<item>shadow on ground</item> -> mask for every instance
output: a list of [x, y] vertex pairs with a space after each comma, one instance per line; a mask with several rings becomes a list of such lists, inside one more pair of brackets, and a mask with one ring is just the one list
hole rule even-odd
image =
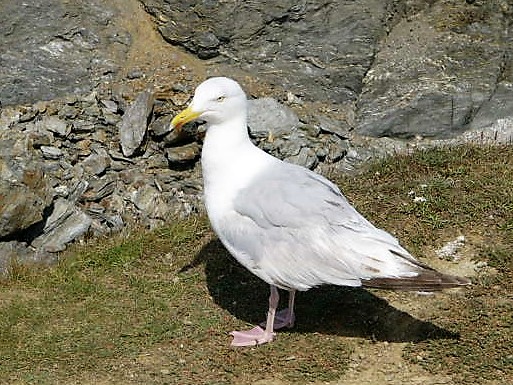
[[[430, 339], [457, 339], [460, 335], [430, 323], [415, 318], [408, 314], [393, 307], [385, 300], [364, 289], [333, 286], [326, 286], [299, 293], [296, 297], [296, 325], [291, 331], [301, 333], [317, 333], [366, 338], [379, 341], [400, 342], [412, 342]], [[197, 255], [192, 263], [182, 268], [180, 272], [184, 273], [194, 267], [204, 263], [209, 292], [216, 303], [236, 317], [249, 323], [256, 324], [264, 320], [268, 303], [269, 288], [267, 284], [249, 272], [236, 261], [221, 244], [219, 240], [215, 239], [206, 244]], [[288, 294], [281, 292], [282, 307], [286, 302]]]

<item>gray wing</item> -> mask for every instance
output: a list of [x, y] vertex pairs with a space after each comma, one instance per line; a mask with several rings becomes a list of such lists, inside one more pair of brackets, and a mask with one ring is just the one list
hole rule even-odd
[[304, 168], [286, 163], [281, 163], [261, 174], [250, 186], [239, 192], [234, 201], [233, 210], [224, 219], [219, 227], [220, 238], [232, 254], [244, 265], [263, 280], [278, 287], [305, 290], [321, 284], [334, 284], [352, 286], [360, 286], [362, 279], [408, 277], [417, 275], [417, 263], [392, 235], [376, 228], [353, 208], [335, 185], [323, 177]]

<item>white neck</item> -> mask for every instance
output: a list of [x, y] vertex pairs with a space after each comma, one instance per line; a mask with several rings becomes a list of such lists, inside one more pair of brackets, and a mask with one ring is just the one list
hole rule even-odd
[[214, 206], [218, 208], [224, 207], [231, 202], [231, 197], [235, 196], [240, 189], [248, 185], [254, 176], [277, 160], [252, 144], [246, 128], [246, 118], [242, 117], [235, 117], [229, 121], [222, 124], [208, 126], [203, 146], [201, 159], [206, 203], [208, 212]]
[[240, 146], [244, 146], [250, 144], [252, 145], [247, 129], [236, 129], [240, 127], [247, 127], [247, 122], [245, 117], [242, 113], [241, 116], [234, 116], [231, 120], [223, 122], [222, 124], [215, 124], [207, 125], [206, 135], [204, 142], [204, 147], [214, 146], [221, 147], [230, 153], [237, 149]]

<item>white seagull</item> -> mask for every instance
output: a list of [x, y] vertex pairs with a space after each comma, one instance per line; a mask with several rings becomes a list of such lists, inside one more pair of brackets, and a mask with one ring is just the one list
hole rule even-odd
[[[233, 331], [232, 346], [249, 346], [271, 342], [277, 329], [294, 326], [294, 293], [325, 284], [409, 290], [430, 291], [466, 285], [470, 283], [467, 279], [441, 273], [418, 261], [390, 234], [374, 226], [352, 207], [337, 186], [322, 176], [305, 168], [284, 162], [264, 152], [251, 142], [247, 128], [247, 98], [237, 82], [226, 77], [213, 77], [199, 85], [189, 106], [172, 120], [172, 126], [178, 130], [186, 123], [195, 120], [207, 122], [201, 158], [206, 209], [213, 229], [229, 252], [247, 269], [270, 285], [269, 309], [266, 322], [248, 331]], [[278, 288], [289, 291], [289, 304], [287, 309], [277, 311], [279, 297]]]

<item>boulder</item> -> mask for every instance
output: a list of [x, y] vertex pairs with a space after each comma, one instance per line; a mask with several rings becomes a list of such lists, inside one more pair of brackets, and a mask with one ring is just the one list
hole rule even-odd
[[153, 108], [154, 96], [149, 90], [141, 93], [125, 112], [119, 128], [121, 148], [124, 156], [129, 157], [133, 155], [140, 147], [145, 137], [149, 121], [148, 121]]
[[92, 222], [92, 218], [73, 204], [62, 198], [58, 198], [54, 204], [52, 213], [48, 218], [43, 229], [43, 234], [32, 241], [31, 246], [42, 250], [53, 253], [65, 250], [67, 244], [81, 236], [88, 230]]
[[2, 14], [9, 16], [3, 18], [0, 28], [0, 62], [0, 104], [7, 105], [34, 102], [40, 100], [49, 100], [69, 94], [89, 91], [99, 82], [104, 82], [112, 78], [112, 74], [117, 72], [119, 67], [125, 60], [131, 41], [128, 31], [115, 22], [120, 13], [114, 4], [98, 0], [80, 0], [69, 2], [57, 0], [39, 0], [26, 2], [2, 2]]
[[261, 139], [281, 137], [288, 134], [300, 124], [299, 119], [295, 112], [286, 106], [281, 104], [276, 100], [272, 98], [259, 98], [261, 99], [250, 100], [248, 104], [248, 125], [251, 136], [257, 138]]
[[[500, 110], [490, 114], [497, 104], [491, 101], [508, 60], [505, 36], [511, 17], [501, 12], [499, 5], [492, 2], [486, 6], [476, 6], [454, 1], [440, 1], [410, 17], [402, 19], [391, 31], [384, 42], [365, 78], [363, 90], [358, 100], [356, 131], [361, 134], [374, 136], [409, 137], [417, 136], [443, 138], [453, 136], [473, 126], [473, 120], [478, 112], [482, 121], [487, 117], [494, 119], [501, 114]], [[510, 107], [513, 100], [510, 96], [502, 98]]]
[[7, 237], [24, 230], [36, 223], [42, 221], [44, 211], [51, 203], [53, 196], [53, 191], [42, 171], [42, 166], [25, 135], [12, 131], [0, 131], [0, 238]]

